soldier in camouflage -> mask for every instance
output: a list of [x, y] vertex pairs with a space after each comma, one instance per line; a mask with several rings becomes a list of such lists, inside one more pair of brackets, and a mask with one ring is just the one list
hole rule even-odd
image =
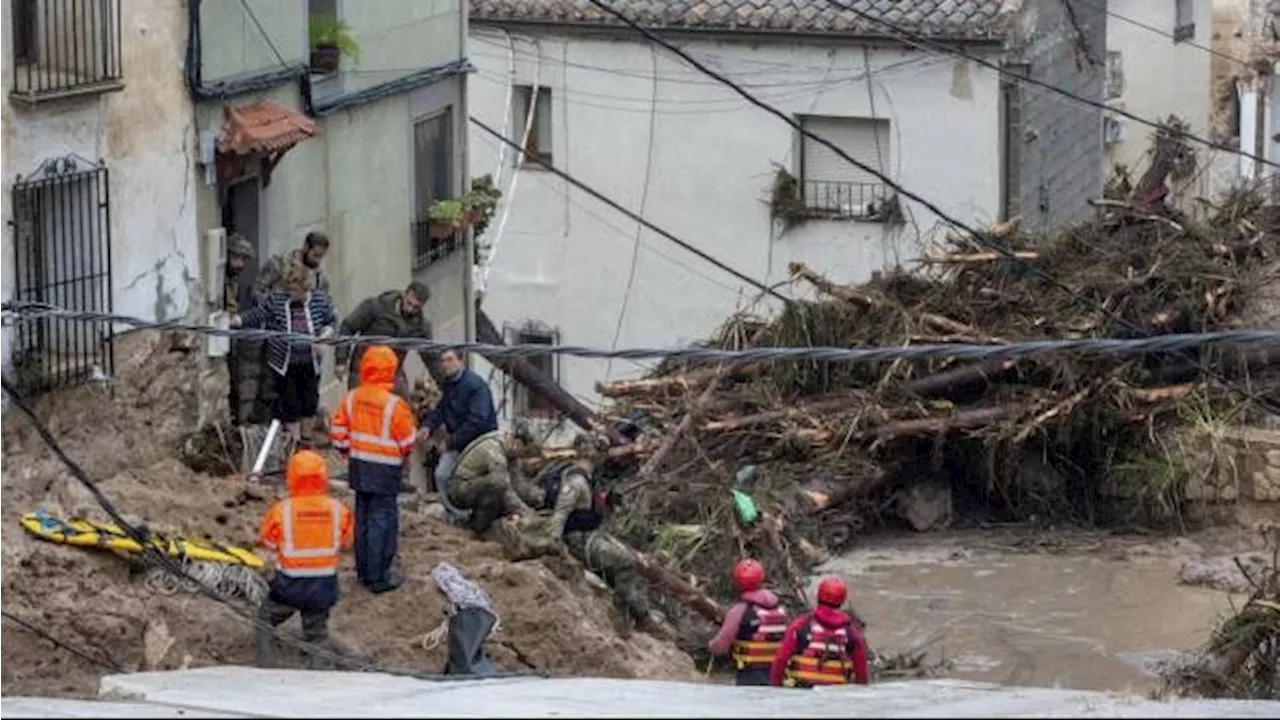
[[470, 511], [469, 528], [478, 533], [485, 533], [496, 520], [511, 513], [531, 515], [532, 511], [513, 486], [506, 451], [500, 431], [494, 430], [484, 434], [468, 444], [461, 454], [448, 480], [444, 498], [460, 509]]
[[583, 433], [575, 439], [574, 447], [578, 457], [574, 463], [554, 463], [543, 470], [535, 481], [530, 482], [517, 475], [513, 479], [516, 490], [529, 505], [551, 511], [550, 517], [518, 529], [508, 525], [503, 541], [506, 552], [513, 559], [526, 559], [556, 552], [561, 546], [587, 568], [601, 577], [613, 589], [617, 606], [628, 619], [643, 629], [653, 632], [661, 630], [661, 624], [652, 613], [645, 580], [640, 573], [633, 552], [627, 545], [600, 528], [607, 513], [606, 495], [593, 487], [592, 478], [596, 465], [605, 457], [610, 444], [608, 438], [592, 433]]
[[[264, 382], [264, 363], [263, 352], [264, 342], [237, 340], [232, 341], [227, 358], [230, 384], [229, 407], [233, 423], [240, 425], [262, 424], [269, 420], [271, 404], [274, 398], [274, 388], [272, 382]], [[252, 243], [239, 233], [232, 233], [227, 239], [227, 254], [224, 277], [223, 310], [234, 316], [245, 310], [244, 304], [252, 304], [252, 300], [242, 283], [244, 267], [256, 256]]]

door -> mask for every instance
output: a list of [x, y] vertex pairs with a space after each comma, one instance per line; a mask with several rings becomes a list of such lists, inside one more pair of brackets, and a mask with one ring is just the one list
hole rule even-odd
[[260, 219], [260, 189], [258, 176], [253, 176], [241, 180], [228, 187], [222, 209], [222, 223], [228, 234], [238, 232], [248, 240], [254, 249], [255, 257], [248, 261], [241, 275], [238, 302], [240, 308], [248, 308], [252, 303], [252, 290], [265, 250], [259, 231]]

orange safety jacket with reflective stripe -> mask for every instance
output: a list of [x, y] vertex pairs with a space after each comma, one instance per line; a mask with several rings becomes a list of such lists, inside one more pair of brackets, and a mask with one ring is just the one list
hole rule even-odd
[[412, 412], [405, 401], [385, 388], [374, 384], [366, 384], [348, 392], [344, 397], [331, 417], [330, 437], [334, 447], [348, 456], [350, 461], [348, 482], [352, 489], [362, 492], [395, 493], [399, 488], [403, 458], [412, 452], [415, 439], [416, 425]]
[[788, 614], [784, 608], [780, 606], [769, 608], [754, 604], [748, 604], [737, 633], [737, 640], [732, 647], [732, 659], [737, 669], [760, 668], [767, 669], [771, 666], [788, 625]]
[[297, 578], [334, 576], [337, 572], [340, 551], [352, 544], [353, 525], [350, 511], [340, 502], [325, 495], [303, 495], [282, 500], [271, 507], [262, 528], [260, 544], [274, 553], [276, 568], [284, 575]]
[[797, 634], [798, 653], [792, 655], [787, 665], [785, 685], [808, 687], [823, 685], [848, 684], [853, 682], [854, 666], [852, 653], [853, 639], [850, 626], [829, 628], [816, 620], [811, 620], [807, 627], [801, 628]]

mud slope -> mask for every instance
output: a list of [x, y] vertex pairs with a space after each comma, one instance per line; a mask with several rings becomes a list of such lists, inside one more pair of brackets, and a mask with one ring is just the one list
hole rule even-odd
[[[435, 671], [443, 667], [445, 648], [423, 640], [443, 619], [443, 598], [428, 577], [436, 562], [450, 562], [490, 592], [503, 621], [487, 647], [502, 669], [545, 668], [554, 674], [685, 679], [697, 678], [690, 657], [642, 633], [625, 640], [617, 635], [611, 600], [585, 581], [579, 569], [539, 563], [506, 564], [497, 544], [478, 542], [431, 517], [403, 512], [399, 565], [408, 582], [398, 592], [375, 597], [356, 586], [349, 556], [342, 566], [343, 598], [331, 622], [335, 634], [369, 654], [381, 665]], [[3, 502], [0, 508], [4, 611], [42, 627], [61, 640], [129, 669], [163, 669], [224, 663], [251, 664], [253, 659], [253, 629], [215, 602], [188, 594], [160, 595], [147, 589], [122, 560], [104, 552], [57, 546], [30, 538], [16, 522], [21, 515], [41, 505], [74, 514], [97, 508], [48, 450], [15, 408], [3, 422]], [[177, 460], [182, 440], [194, 417], [194, 358], [152, 335], [121, 340], [117, 348], [118, 377], [110, 390], [102, 386], [73, 389], [41, 400], [37, 409], [73, 459], [79, 461], [123, 512], [160, 530], [207, 536], [233, 544], [250, 544], [269, 500], [245, 497], [241, 480], [196, 474]], [[53, 646], [7, 621], [0, 642], [2, 694], [89, 696], [96, 693], [98, 678], [109, 671]]]

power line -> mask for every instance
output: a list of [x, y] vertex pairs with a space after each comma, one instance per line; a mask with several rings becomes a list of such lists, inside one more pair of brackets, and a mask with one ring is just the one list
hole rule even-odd
[[507, 138], [472, 115], [470, 121], [485, 132], [516, 150], [526, 154], [527, 159], [534, 162], [583, 191], [652, 231], [758, 290], [784, 302], [791, 302], [791, 299], [783, 295], [773, 288], [760, 281], [748, 276], [654, 224], [564, 171], [549, 163], [544, 162], [535, 154], [526, 152], [523, 146]]
[[[896, 34], [896, 39], [919, 49], [928, 49], [966, 59], [1012, 79], [1019, 83], [1036, 86], [1082, 104], [1124, 117], [1138, 123], [1160, 130], [1165, 130], [1176, 136], [1212, 149], [1233, 153], [1272, 167], [1280, 168], [1280, 164], [1237, 148], [1205, 138], [1186, 131], [1172, 128], [1165, 124], [1147, 119], [1134, 113], [1087, 98], [1044, 81], [1021, 74], [961, 49], [936, 42], [919, 34], [904, 29], [896, 24], [855, 8], [839, 0], [825, 0], [828, 4], [851, 13], [863, 19], [880, 25]], [[589, 0], [592, 4], [607, 8], [600, 0]]]
[[0, 610], [0, 616], [10, 621], [37, 636], [49, 642], [56, 647], [64, 650], [92, 664], [119, 674], [128, 674], [131, 672], [109, 658], [100, 659], [56, 637], [40, 627], [6, 611]]
[[979, 360], [994, 357], [1024, 357], [1056, 352], [1122, 356], [1174, 352], [1209, 344], [1280, 343], [1280, 330], [1241, 330], [1157, 335], [1132, 339], [1100, 338], [1030, 340], [1000, 345], [934, 344], [876, 347], [765, 347], [740, 350], [726, 350], [706, 347], [602, 349], [571, 345], [456, 343], [444, 343], [432, 340], [362, 335], [319, 337], [294, 332], [246, 329], [225, 330], [212, 326], [177, 322], [153, 322], [134, 317], [96, 312], [68, 310], [36, 303], [22, 303], [5, 309], [29, 320], [44, 317], [56, 317], [79, 321], [122, 324], [143, 329], [192, 332], [207, 335], [258, 341], [274, 338], [317, 345], [346, 346], [356, 344], [381, 345], [408, 350], [442, 351], [452, 349], [474, 352], [487, 357], [529, 357], [551, 355], [564, 355], [588, 358], [615, 358], [640, 360], [671, 359], [695, 363], [752, 363], [768, 361], [873, 362], [943, 358]]
[[1216, 50], [1211, 47], [1199, 44], [1190, 39], [1180, 40], [1174, 34], [1151, 25], [1129, 17], [1115, 11], [1107, 7], [1109, 1], [1094, 2], [1090, 0], [1077, 0], [1093, 6], [1096, 9], [1102, 9], [1109, 16], [1129, 24], [1169, 39], [1176, 43], [1201, 50], [1211, 55], [1248, 67], [1253, 67], [1248, 61], [1233, 55]]
[[255, 26], [258, 32], [267, 44], [282, 67], [286, 68], [290, 67], [283, 57], [281, 53], [259, 20], [255, 12], [246, 0], [239, 0], [240, 4]]

